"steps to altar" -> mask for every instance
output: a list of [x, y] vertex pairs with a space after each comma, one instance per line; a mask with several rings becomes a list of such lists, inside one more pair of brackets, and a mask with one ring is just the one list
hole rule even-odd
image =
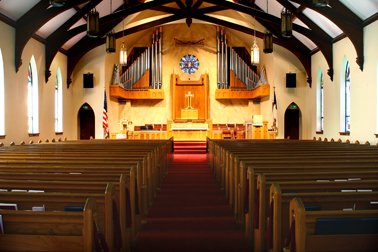
[[207, 145], [206, 141], [186, 141], [174, 140], [174, 153], [185, 154], [195, 154], [206, 153], [207, 151]]

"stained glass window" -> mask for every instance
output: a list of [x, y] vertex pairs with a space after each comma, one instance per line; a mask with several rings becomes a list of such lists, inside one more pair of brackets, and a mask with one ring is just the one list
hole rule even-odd
[[195, 73], [198, 70], [199, 66], [199, 62], [195, 55], [186, 54], [188, 55], [183, 56], [180, 61], [180, 68], [184, 73], [191, 74]]

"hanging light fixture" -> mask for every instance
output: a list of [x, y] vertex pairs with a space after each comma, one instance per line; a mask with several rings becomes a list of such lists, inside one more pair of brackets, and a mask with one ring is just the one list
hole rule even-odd
[[[264, 35], [264, 47], [263, 52], [266, 53], [272, 53], [273, 51], [273, 38], [272, 34], [268, 31], [266, 31]], [[267, 14], [269, 14], [268, 9], [268, 0], [266, 1], [267, 5]]]
[[66, 4], [66, 0], [51, 0], [49, 1], [50, 5], [52, 5], [54, 7], [62, 7]]
[[292, 35], [292, 15], [290, 11], [289, 11], [285, 8], [281, 13], [281, 34], [283, 37], [290, 38]]
[[273, 51], [273, 38], [272, 34], [268, 31], [264, 34], [264, 47], [263, 52], [266, 53], [272, 53]]
[[[113, 30], [111, 30], [106, 36], [106, 52], [109, 53], [114, 53], [116, 50], [116, 44], [115, 35]], [[110, 2], [110, 16], [112, 13], [112, 0]]]
[[329, 0], [313, 0], [313, 2], [312, 0], [313, 4], [317, 7], [327, 7], [329, 4]]
[[87, 35], [90, 37], [98, 37], [99, 33], [99, 13], [94, 9], [93, 9], [88, 13], [87, 18]]
[[251, 48], [251, 63], [254, 64], [259, 64], [259, 49], [256, 42], [256, 36], [255, 34], [256, 32], [254, 27], [254, 39], [253, 44]]
[[[124, 66], [127, 65], [127, 48], [126, 48], [124, 40], [122, 41], [122, 45], [120, 51], [120, 65]], [[123, 18], [122, 24], [123, 28], [122, 33], [122, 38], [124, 39], [124, 20]]]
[[115, 41], [116, 41], [114, 32], [112, 31], [110, 31], [106, 36], [106, 52], [109, 53], [114, 53], [116, 50], [116, 45]]

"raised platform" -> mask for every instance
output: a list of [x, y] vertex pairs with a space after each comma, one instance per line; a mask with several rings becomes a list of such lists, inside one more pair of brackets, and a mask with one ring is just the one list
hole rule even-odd
[[195, 122], [191, 121], [181, 122], [174, 121], [176, 122], [169, 121], [167, 125], [168, 130], [169, 134], [169, 137], [173, 137], [176, 142], [176, 140], [185, 141], [206, 141], [206, 137], [210, 137], [211, 133], [209, 125], [209, 122]]
[[206, 153], [207, 151], [207, 145], [206, 141], [181, 141], [175, 140], [174, 143], [174, 153], [187, 154], [193, 154]]

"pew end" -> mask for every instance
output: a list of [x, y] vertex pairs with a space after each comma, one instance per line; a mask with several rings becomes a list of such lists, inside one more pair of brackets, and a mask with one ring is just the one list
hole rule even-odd
[[353, 251], [367, 252], [378, 250], [378, 210], [362, 210], [348, 211], [336, 210], [314, 211], [306, 211], [303, 203], [300, 198], [295, 198], [290, 201], [290, 221], [291, 225], [290, 232], [290, 241], [288, 245], [291, 252], [295, 242], [295, 251], [300, 252], [311, 252], [332, 251], [336, 252]]

